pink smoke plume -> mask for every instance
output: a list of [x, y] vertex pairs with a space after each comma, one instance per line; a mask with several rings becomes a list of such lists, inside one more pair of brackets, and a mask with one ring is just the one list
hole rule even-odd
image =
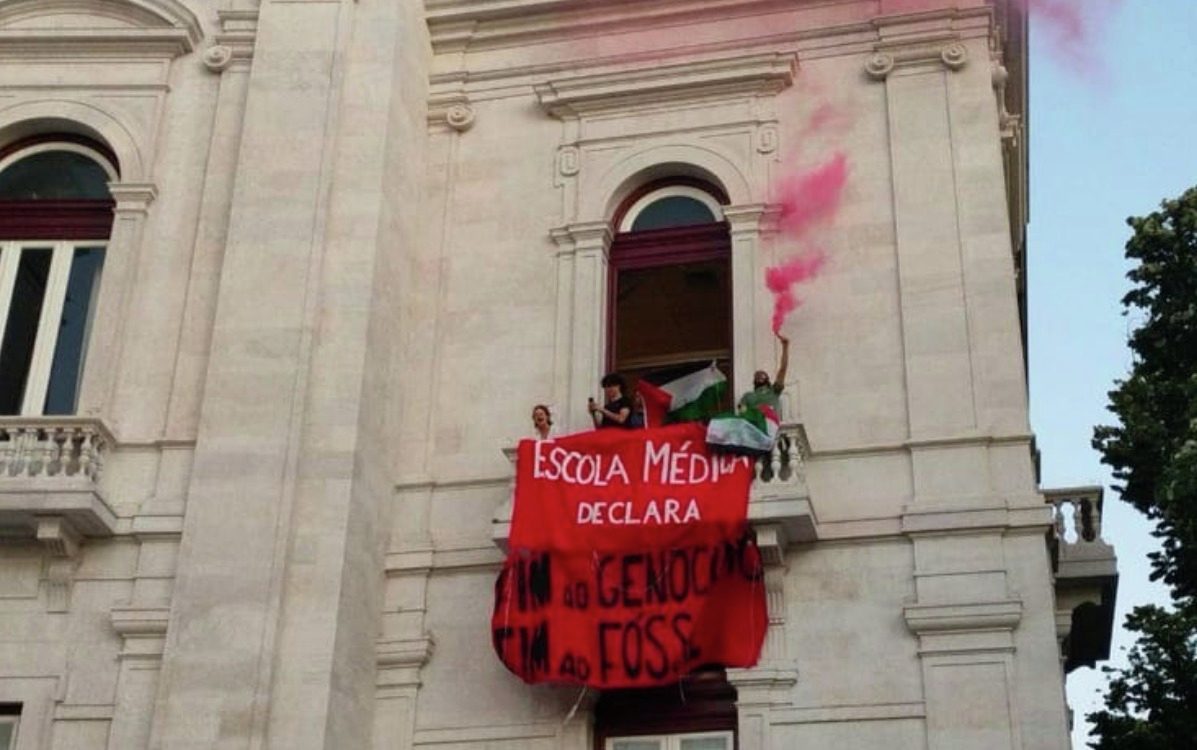
[[[1099, 45], [1094, 38], [1108, 19], [1109, 14], [1122, 4], [1124, 0], [1012, 0], [1019, 10], [1030, 18], [1034, 32], [1043, 34], [1047, 41], [1046, 52], [1075, 74], [1088, 79], [1100, 79], [1105, 73]], [[886, 0], [883, 8], [886, 13], [912, 13], [950, 8], [953, 4], [942, 0]]]
[[814, 226], [834, 216], [838, 209], [847, 174], [847, 158], [841, 151], [825, 163], [809, 171], [788, 176], [779, 181], [775, 189], [775, 199], [780, 205], [779, 229], [794, 240], [802, 237]]
[[774, 309], [772, 319], [772, 329], [775, 334], [779, 333], [781, 326], [788, 315], [801, 304], [801, 300], [794, 294], [794, 288], [798, 283], [812, 279], [816, 276], [824, 264], [825, 256], [822, 251], [816, 250], [810, 253], [794, 257], [780, 264], [767, 269], [765, 277], [767, 287], [774, 295]]
[[1095, 38], [1109, 21], [1109, 15], [1120, 7], [1124, 0], [1014, 0], [1028, 16], [1035, 31], [1041, 30], [1047, 39], [1047, 53], [1077, 75], [1092, 81], [1102, 79], [1107, 72], [1101, 53], [1101, 46]]

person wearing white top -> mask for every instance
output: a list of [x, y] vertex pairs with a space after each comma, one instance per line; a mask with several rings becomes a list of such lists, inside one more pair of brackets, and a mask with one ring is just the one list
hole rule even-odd
[[534, 438], [541, 440], [548, 439], [553, 436], [554, 432], [551, 412], [548, 406], [541, 404], [536, 404], [533, 409], [531, 414], [534, 431]]

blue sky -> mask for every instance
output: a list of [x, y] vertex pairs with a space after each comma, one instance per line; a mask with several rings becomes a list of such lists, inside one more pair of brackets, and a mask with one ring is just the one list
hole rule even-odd
[[[1156, 546], [1146, 521], [1112, 492], [1109, 472], [1090, 445], [1093, 424], [1110, 423], [1106, 393], [1131, 365], [1125, 338], [1133, 322], [1122, 315], [1120, 300], [1128, 287], [1123, 247], [1131, 232], [1124, 218], [1154, 211], [1160, 202], [1197, 183], [1197, 0], [1125, 0], [1090, 40], [1104, 73], [1085, 77], [1053, 56], [1048, 34], [1037, 31], [1032, 18], [1030, 127], [1029, 344], [1031, 419], [1042, 453], [1042, 478], [1044, 487], [1102, 483], [1106, 486], [1103, 537], [1117, 547], [1120, 581], [1112, 664], [1125, 663], [1122, 649], [1133, 642], [1121, 629], [1127, 611], [1137, 604], [1168, 601], [1164, 587], [1148, 582], [1147, 553]], [[1068, 679], [1069, 700], [1076, 713], [1075, 748], [1086, 747], [1083, 715], [1101, 706], [1102, 674], [1082, 667]], [[1109, 4], [1111, 0], [1077, 0], [1082, 4]]]

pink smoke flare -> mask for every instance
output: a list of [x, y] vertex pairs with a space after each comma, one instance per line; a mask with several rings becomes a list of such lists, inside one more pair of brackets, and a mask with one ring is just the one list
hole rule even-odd
[[779, 229], [794, 240], [800, 238], [815, 225], [834, 216], [838, 209], [847, 175], [847, 157], [840, 151], [828, 162], [809, 171], [785, 177], [775, 187], [776, 200], [780, 205]]
[[1042, 29], [1049, 41], [1048, 52], [1074, 73], [1091, 81], [1103, 78], [1107, 72], [1101, 54], [1100, 44], [1094, 38], [1102, 27], [1108, 22], [1109, 14], [1120, 6], [1123, 0], [1015, 0], [1030, 18], [1033, 26]]
[[775, 334], [779, 333], [782, 325], [789, 314], [801, 304], [801, 300], [794, 294], [794, 288], [797, 284], [815, 278], [826, 260], [823, 251], [817, 250], [810, 253], [792, 258], [776, 266], [768, 268], [765, 275], [766, 286], [774, 296], [774, 309], [772, 319], [772, 329]]

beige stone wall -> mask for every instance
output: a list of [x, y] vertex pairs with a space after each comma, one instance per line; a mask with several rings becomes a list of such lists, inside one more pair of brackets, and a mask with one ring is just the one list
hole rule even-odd
[[[561, 426], [579, 428], [603, 365], [608, 224], [619, 199], [651, 177], [686, 173], [718, 181], [730, 197], [737, 391], [750, 371], [776, 358], [762, 269], [792, 249], [770, 234], [771, 184], [788, 170], [841, 150], [850, 158], [850, 182], [835, 227], [823, 235], [830, 262], [789, 327], [795, 342], [786, 407], [811, 440], [806, 481], [819, 539], [783, 549], [769, 579], [775, 627], [761, 668], [732, 675], [741, 695], [740, 747], [1061, 748], [1068, 746], [1041, 497], [1034, 486], [1004, 168], [1003, 121], [993, 84], [998, 31], [986, 2], [926, 2], [927, 13], [903, 16], [891, 1], [818, 3], [745, 0], [615, 3], [376, 0], [69, 0], [49, 6], [3, 0], [0, 11], [0, 142], [62, 126], [104, 140], [119, 156], [123, 173], [80, 411], [111, 433], [92, 528], [72, 543], [34, 542], [36, 523], [0, 541], [0, 700], [23, 703], [20, 748], [590, 748], [589, 711], [576, 689], [523, 686], [489, 652], [490, 589], [499, 559], [491, 520], [509, 498], [510, 465], [499, 449], [522, 435], [531, 403], [555, 403]], [[841, 113], [836, 128], [811, 133], [808, 123], [824, 103]], [[22, 501], [0, 477], [0, 502]]]

